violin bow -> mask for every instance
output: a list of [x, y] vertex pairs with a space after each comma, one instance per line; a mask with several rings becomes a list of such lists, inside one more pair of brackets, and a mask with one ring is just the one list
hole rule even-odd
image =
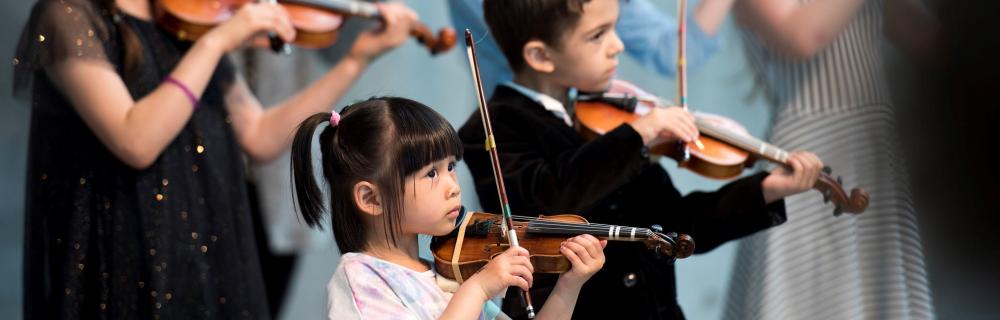
[[681, 106], [684, 110], [688, 110], [687, 97], [687, 91], [686, 48], [686, 0], [678, 0], [678, 23], [677, 68], [677, 96]]
[[[506, 192], [497, 149], [497, 145], [495, 141], [483, 89], [475, 46], [472, 34], [469, 29], [465, 29], [465, 37], [467, 48], [467, 55], [469, 59], [470, 67], [475, 84], [479, 108], [486, 138], [485, 143], [485, 148], [489, 152], [496, 185], [500, 201], [503, 221], [501, 224], [502, 233], [507, 237], [511, 247], [519, 247], [518, 240], [514, 226], [508, 198]], [[526, 290], [522, 290], [522, 298], [526, 303], [527, 314], [529, 319], [534, 318], [535, 314], [531, 300], [530, 293]]]
[[[678, 0], [678, 21], [677, 68], [676, 97], [677, 95], [680, 105], [685, 111], [689, 111], [687, 97], [687, 74], [686, 51], [686, 24], [687, 0]], [[688, 143], [683, 143], [678, 147], [682, 147], [682, 162], [686, 162], [690, 157], [690, 151]], [[699, 138], [693, 142], [700, 150], [705, 148]]]

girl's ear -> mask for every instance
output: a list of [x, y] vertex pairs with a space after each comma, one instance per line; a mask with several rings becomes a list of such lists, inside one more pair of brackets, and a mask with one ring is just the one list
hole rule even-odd
[[539, 40], [530, 40], [524, 46], [522, 52], [524, 60], [528, 67], [538, 72], [545, 73], [550, 73], [554, 71], [555, 67], [550, 54], [550, 48], [543, 42]]
[[374, 216], [382, 215], [383, 211], [381, 205], [380, 196], [375, 185], [367, 181], [360, 181], [354, 185], [353, 191], [353, 195], [355, 203], [360, 210], [365, 213]]

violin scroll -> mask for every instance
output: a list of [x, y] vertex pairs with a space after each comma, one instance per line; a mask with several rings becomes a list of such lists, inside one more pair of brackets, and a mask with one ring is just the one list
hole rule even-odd
[[654, 225], [649, 228], [652, 231], [645, 241], [646, 247], [656, 253], [658, 257], [668, 257], [673, 260], [686, 258], [692, 255], [695, 247], [695, 243], [692, 237], [686, 234], [678, 234], [675, 232], [663, 233], [662, 228], [658, 225]]
[[821, 192], [825, 204], [832, 202], [835, 206], [833, 213], [834, 216], [839, 216], [845, 212], [852, 214], [860, 214], [868, 207], [870, 199], [868, 192], [860, 188], [852, 188], [849, 196], [842, 186], [842, 181], [840, 177], [834, 178], [829, 174], [833, 171], [828, 167], [824, 167], [823, 172], [819, 174], [814, 188]]

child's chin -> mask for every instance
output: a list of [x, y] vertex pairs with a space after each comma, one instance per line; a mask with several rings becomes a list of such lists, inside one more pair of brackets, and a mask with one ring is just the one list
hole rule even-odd
[[449, 234], [455, 230], [454, 222], [451, 223], [447, 225], [444, 225], [439, 228], [429, 235], [431, 235], [436, 237], [439, 236], [445, 236]]
[[594, 82], [583, 84], [574, 87], [581, 92], [605, 92], [610, 88], [611, 84], [611, 79], [606, 79], [608, 80], [598, 82]]

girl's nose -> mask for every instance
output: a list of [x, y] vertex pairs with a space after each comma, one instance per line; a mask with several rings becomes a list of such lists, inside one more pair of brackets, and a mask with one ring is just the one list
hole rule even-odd
[[461, 189], [458, 181], [456, 176], [453, 175], [452, 179], [450, 179], [451, 183], [448, 190], [448, 194], [447, 195], [449, 199], [459, 196], [461, 192]]

